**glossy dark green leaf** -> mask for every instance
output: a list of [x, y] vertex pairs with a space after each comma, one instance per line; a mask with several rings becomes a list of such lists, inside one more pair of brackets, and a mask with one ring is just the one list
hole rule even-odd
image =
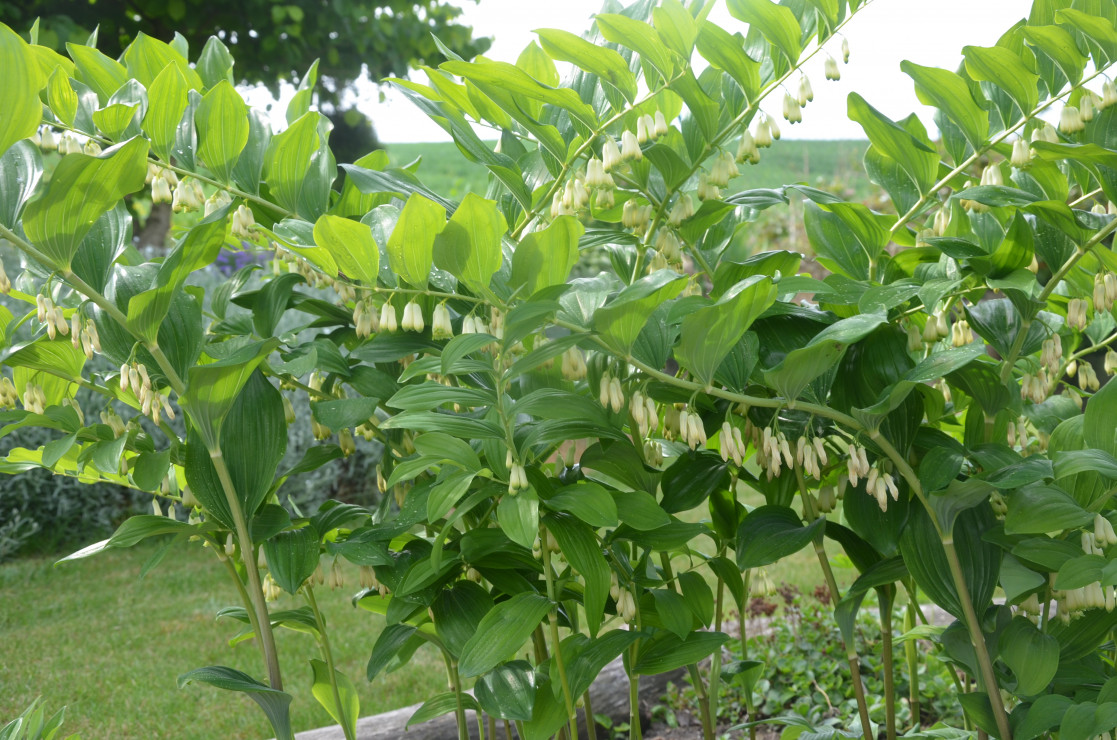
[[738, 566], [743, 570], [768, 565], [800, 550], [808, 544], [822, 528], [824, 520], [819, 519], [805, 527], [797, 514], [788, 507], [767, 505], [756, 508], [744, 518], [737, 533], [736, 548]]
[[449, 587], [440, 590], [431, 605], [436, 632], [451, 655], [460, 656], [465, 645], [475, 633], [482, 619], [493, 607], [493, 599], [482, 586], [467, 580], [456, 581]]
[[690, 453], [679, 456], [673, 464], [664, 472], [661, 484], [663, 495], [660, 506], [669, 513], [676, 513], [690, 510], [701, 504], [715, 492], [727, 488], [729, 484], [728, 466], [715, 454], [710, 452]]
[[474, 686], [474, 693], [481, 709], [491, 716], [512, 721], [526, 721], [531, 719], [535, 700], [534, 671], [530, 663], [523, 661], [512, 661], [498, 667], [481, 677]]
[[1039, 534], [1075, 528], [1093, 521], [1093, 514], [1085, 510], [1066, 492], [1052, 485], [1034, 484], [1022, 487], [1008, 497], [1008, 513], [1005, 519], [1005, 531], [1010, 534]]
[[610, 585], [610, 570], [603, 554], [601, 544], [589, 526], [568, 514], [549, 514], [543, 522], [559, 544], [563, 556], [582, 577], [585, 585], [583, 600], [586, 616], [586, 623], [591, 637], [597, 635], [603, 616]]
[[311, 527], [305, 527], [292, 531], [280, 532], [262, 544], [271, 576], [279, 586], [289, 593], [295, 594], [306, 580], [314, 573], [319, 561], [319, 541], [317, 531]]

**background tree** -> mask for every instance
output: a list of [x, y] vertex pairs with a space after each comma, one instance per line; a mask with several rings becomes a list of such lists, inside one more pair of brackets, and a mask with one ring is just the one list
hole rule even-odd
[[[167, 41], [180, 33], [197, 55], [212, 34], [229, 46], [236, 60], [234, 71], [240, 83], [264, 85], [277, 97], [281, 82], [298, 82], [314, 61], [319, 59], [317, 93], [319, 107], [335, 126], [329, 142], [338, 162], [351, 162], [379, 146], [371, 120], [353, 107], [354, 99], [344, 97], [355, 81], [405, 75], [413, 64], [439, 64], [445, 59], [433, 37], [466, 59], [489, 49], [489, 38], [473, 39], [472, 29], [457, 22], [462, 8], [440, 0], [294, 0], [244, 0], [230, 4], [208, 0], [0, 0], [0, 21], [14, 28], [29, 28], [37, 17], [40, 21], [39, 43], [65, 53], [66, 42], [84, 43], [96, 28], [98, 49], [115, 59], [140, 32]], [[140, 235], [143, 243], [162, 244], [169, 222], [169, 210]]]

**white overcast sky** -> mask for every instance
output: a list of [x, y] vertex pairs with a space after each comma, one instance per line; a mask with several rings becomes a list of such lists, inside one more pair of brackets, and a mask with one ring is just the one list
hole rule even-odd
[[[1009, 26], [1028, 15], [1031, 0], [874, 0], [844, 29], [851, 48], [850, 64], [843, 66], [840, 82], [825, 82], [822, 70], [823, 55], [817, 55], [807, 68], [815, 93], [815, 101], [805, 109], [803, 124], [780, 126], [787, 137], [811, 139], [865, 138], [861, 128], [846, 117], [846, 95], [854, 89], [891, 118], [900, 118], [915, 110], [933, 130], [929, 109], [921, 105], [914, 94], [912, 81], [898, 69], [901, 60], [908, 59], [919, 64], [955, 69], [961, 61], [961, 48], [966, 45], [992, 45]], [[475, 35], [494, 38], [488, 57], [513, 63], [523, 48], [534, 39], [533, 28], [558, 28], [580, 33], [589, 27], [593, 13], [601, 8], [601, 0], [482, 0], [476, 4], [468, 0], [451, 0], [462, 5], [464, 22], [473, 26]], [[385, 143], [419, 142], [449, 140], [444, 131], [412, 107], [408, 101], [388, 89], [383, 103], [373, 89], [363, 91], [359, 107], [372, 118], [380, 140]], [[711, 18], [733, 33], [746, 26], [728, 15], [722, 1]], [[778, 117], [781, 111], [782, 96], [771, 95], [765, 108]], [[840, 61], [840, 40], [834, 39], [827, 46]], [[415, 78], [425, 83], [425, 74]]]

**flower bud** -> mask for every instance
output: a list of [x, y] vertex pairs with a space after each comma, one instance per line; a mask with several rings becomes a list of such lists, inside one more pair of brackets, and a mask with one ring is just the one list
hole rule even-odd
[[1065, 105], [1060, 116], [1059, 131], [1065, 134], [1070, 134], [1080, 132], [1084, 130], [1085, 124], [1081, 113], [1077, 107], [1069, 105]]
[[828, 55], [825, 64], [825, 76], [828, 81], [839, 81], [841, 76], [839, 67], [837, 62], [833, 56]]
[[382, 330], [393, 334], [398, 329], [396, 311], [393, 305], [390, 301], [386, 301], [382, 307], [380, 317], [380, 325]]
[[808, 103], [813, 101], [814, 97], [813, 89], [807, 76], [803, 75], [800, 80], [797, 100], [800, 107], [805, 107]]
[[432, 338], [438, 340], [451, 339], [453, 336], [453, 332], [450, 314], [444, 302], [439, 304], [434, 309], [432, 317]]
[[605, 172], [610, 172], [622, 163], [622, 156], [615, 140], [610, 137], [606, 137], [602, 147], [602, 159]]
[[841, 50], [843, 58], [843, 63], [849, 63], [850, 51], [849, 46], [848, 39], [843, 37], [841, 45]]
[[636, 134], [626, 129], [622, 135], [622, 142], [621, 157], [622, 161], [637, 161], [643, 158], [641, 147]]
[[355, 441], [351, 430], [347, 427], [343, 427], [339, 433], [339, 446], [344, 456], [347, 457], [353, 454], [356, 450]]
[[1103, 91], [1101, 101], [1098, 105], [1099, 108], [1103, 109], [1117, 103], [1117, 85], [1112, 81], [1106, 81], [1103, 85]]

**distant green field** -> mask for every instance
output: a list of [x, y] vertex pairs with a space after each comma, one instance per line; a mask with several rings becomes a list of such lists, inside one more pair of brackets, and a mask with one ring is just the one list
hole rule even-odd
[[[868, 142], [855, 140], [819, 141], [783, 140], [762, 152], [761, 162], [754, 166], [742, 166], [742, 175], [731, 184], [731, 190], [774, 187], [799, 182], [828, 189], [837, 186], [853, 189], [844, 197], [864, 197], [870, 185], [860, 164]], [[387, 147], [393, 166], [401, 166], [421, 158], [418, 176], [433, 190], [458, 200], [468, 192], [485, 192], [489, 175], [482, 166], [469, 162], [452, 143], [427, 143], [392, 144]]]

